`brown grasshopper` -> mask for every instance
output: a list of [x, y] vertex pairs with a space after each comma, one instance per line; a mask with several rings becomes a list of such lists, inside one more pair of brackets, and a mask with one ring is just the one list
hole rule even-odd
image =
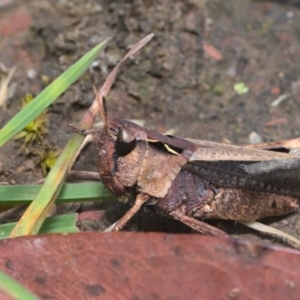
[[117, 119], [108, 122], [105, 99], [114, 81], [118, 69], [123, 62], [147, 43], [154, 35], [150, 34], [133, 46], [108, 76], [98, 94], [93, 80], [93, 86], [97, 100], [91, 107], [87, 116], [94, 118], [99, 110], [104, 126], [100, 129], [84, 130], [74, 129], [81, 134], [96, 133], [99, 141], [98, 170], [103, 184], [115, 195], [121, 196], [131, 193], [135, 194], [135, 203], [123, 217], [108, 229], [120, 230], [142, 206], [150, 205], [202, 233], [218, 236], [227, 236], [224, 232], [205, 223], [200, 219], [217, 218], [248, 222], [270, 216], [284, 215], [297, 210], [300, 191], [300, 155], [295, 150], [300, 148], [300, 139], [247, 147], [228, 145], [206, 141], [187, 139], [162, 134], [156, 131], [143, 128], [129, 121]]
[[224, 232], [199, 220], [201, 219], [216, 218], [240, 221], [252, 221], [270, 216], [284, 215], [296, 211], [298, 207], [298, 198], [300, 191], [298, 182], [299, 176], [300, 156], [298, 153], [284, 153], [290, 151], [283, 147], [289, 143], [284, 141], [280, 144], [262, 144], [260, 149], [250, 148], [205, 141], [186, 139], [162, 134], [156, 131], [144, 128], [126, 120], [115, 119], [108, 122], [105, 98], [100, 98], [93, 82], [94, 89], [100, 108], [100, 114], [104, 124], [103, 129], [80, 131], [81, 134], [97, 133], [99, 141], [99, 150], [98, 169], [102, 183], [115, 195], [122, 196], [133, 192], [136, 196], [135, 203], [119, 221], [113, 225], [113, 230], [120, 230], [142, 206], [150, 205], [185, 224], [201, 233], [217, 236], [227, 236]]

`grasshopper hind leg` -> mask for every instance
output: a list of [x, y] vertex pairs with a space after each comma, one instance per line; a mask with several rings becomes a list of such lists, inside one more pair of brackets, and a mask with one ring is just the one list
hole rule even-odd
[[185, 224], [191, 228], [203, 234], [221, 237], [228, 237], [228, 235], [223, 231], [206, 223], [185, 215], [179, 210], [179, 209], [169, 213], [169, 215], [173, 217], [175, 219]]
[[213, 199], [215, 192], [208, 186], [206, 181], [200, 177], [186, 170], [181, 170], [173, 182], [166, 196], [158, 201], [156, 205], [157, 210], [163, 211], [168, 215], [181, 222], [193, 229], [201, 233], [214, 236], [227, 237], [227, 234], [221, 230], [199, 220], [194, 217], [194, 213], [198, 211], [199, 208], [206, 207], [205, 203]]

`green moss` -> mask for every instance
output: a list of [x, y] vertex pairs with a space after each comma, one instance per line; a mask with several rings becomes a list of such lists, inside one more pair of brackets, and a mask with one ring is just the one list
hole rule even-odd
[[220, 96], [222, 96], [223, 92], [223, 89], [221, 85], [220, 84], [216, 84], [212, 87], [212, 91], [215, 95]]
[[[15, 139], [22, 139], [24, 144], [23, 146], [28, 146], [26, 145], [31, 144], [38, 140], [41, 141], [43, 136], [47, 133], [48, 118], [47, 113], [45, 110], [43, 113], [42, 113], [35, 119], [26, 125], [26, 126], [20, 133], [16, 135]], [[23, 108], [29, 103], [33, 100], [33, 96], [31, 94], [27, 94], [21, 101], [22, 101], [22, 108]]]
[[[49, 146], [49, 143], [46, 137], [48, 132], [47, 128], [48, 122], [48, 118], [47, 111], [44, 111], [35, 119], [25, 126], [23, 130], [20, 133], [16, 135], [15, 139], [22, 140], [21, 153], [32, 157], [36, 165], [40, 165], [43, 175], [46, 176], [48, 172], [52, 167], [55, 163], [60, 151], [53, 147]], [[33, 96], [30, 94], [28, 94], [21, 100], [23, 109], [27, 105], [33, 100]]]
[[41, 158], [40, 164], [42, 169], [43, 174], [45, 177], [48, 172], [54, 165], [60, 153], [60, 151], [55, 149], [49, 149], [47, 152], [46, 150], [44, 154]]

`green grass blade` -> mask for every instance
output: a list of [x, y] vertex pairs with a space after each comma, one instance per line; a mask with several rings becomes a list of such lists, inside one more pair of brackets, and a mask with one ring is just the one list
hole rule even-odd
[[80, 146], [82, 142], [84, 137], [78, 134], [74, 133], [71, 139], [58, 158], [55, 164], [52, 168], [47, 177], [41, 189], [35, 198], [22, 216], [10, 235], [12, 237], [37, 234], [43, 222], [47, 216], [51, 209], [62, 186], [65, 177], [72, 160]]
[[0, 130], [0, 147], [4, 144], [25, 127], [29, 123], [37, 117], [65, 91], [66, 91], [68, 87], [76, 81], [95, 59], [103, 49], [106, 45], [109, 39], [106, 39], [105, 41], [97, 45], [63, 73], [27, 105], [12, 119]]
[[[58, 195], [56, 202], [61, 203], [93, 201], [110, 200], [117, 199], [117, 197], [112, 195], [100, 182], [88, 182], [84, 183], [74, 183], [64, 184]], [[0, 205], [11, 205], [13, 206], [23, 204], [29, 204], [37, 195], [40, 191], [42, 187], [41, 185], [5, 185], [0, 187]]]
[[41, 228], [39, 232], [39, 234], [53, 233], [68, 233], [79, 232], [79, 230], [76, 224], [78, 218], [78, 214], [63, 214], [65, 215], [60, 215], [52, 217], [46, 218], [46, 219]]
[[[11, 233], [9, 237], [14, 237], [19, 236], [36, 234], [39, 230], [47, 215], [51, 209], [61, 188], [67, 172], [72, 163], [73, 158], [76, 154], [83, 140], [83, 136], [79, 136], [78, 134], [73, 134], [71, 139], [57, 160], [54, 166], [51, 170], [41, 190], [25, 212]], [[99, 92], [99, 97], [106, 97], [115, 79], [117, 71], [121, 65], [129, 56], [133, 54], [146, 44], [154, 35], [150, 34], [133, 46], [130, 50], [116, 66], [107, 78]], [[80, 126], [81, 129], [87, 129], [91, 127], [96, 116], [99, 110], [98, 103], [95, 99], [89, 110], [82, 119]]]
[[12, 278], [4, 273], [0, 271], [0, 290], [4, 291], [5, 293], [14, 299], [19, 300], [38, 300], [40, 299], [29, 291], [22, 285]]
[[[69, 233], [78, 232], [79, 230], [76, 225], [77, 218], [77, 214], [63, 214], [65, 215], [60, 215], [52, 217], [48, 217], [43, 224], [39, 232], [39, 234], [55, 233]], [[13, 223], [9, 223], [0, 225], [0, 239], [4, 239], [7, 238], [15, 226], [16, 224], [15, 222]]]

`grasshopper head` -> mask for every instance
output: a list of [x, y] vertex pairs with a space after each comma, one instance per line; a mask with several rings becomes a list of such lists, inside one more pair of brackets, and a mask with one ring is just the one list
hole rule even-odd
[[99, 137], [99, 154], [98, 169], [101, 179], [106, 187], [114, 194], [121, 195], [125, 193], [137, 183], [140, 172], [147, 149], [147, 136], [145, 130], [141, 127], [129, 121], [121, 120], [116, 120], [107, 123], [107, 129], [102, 130]]

